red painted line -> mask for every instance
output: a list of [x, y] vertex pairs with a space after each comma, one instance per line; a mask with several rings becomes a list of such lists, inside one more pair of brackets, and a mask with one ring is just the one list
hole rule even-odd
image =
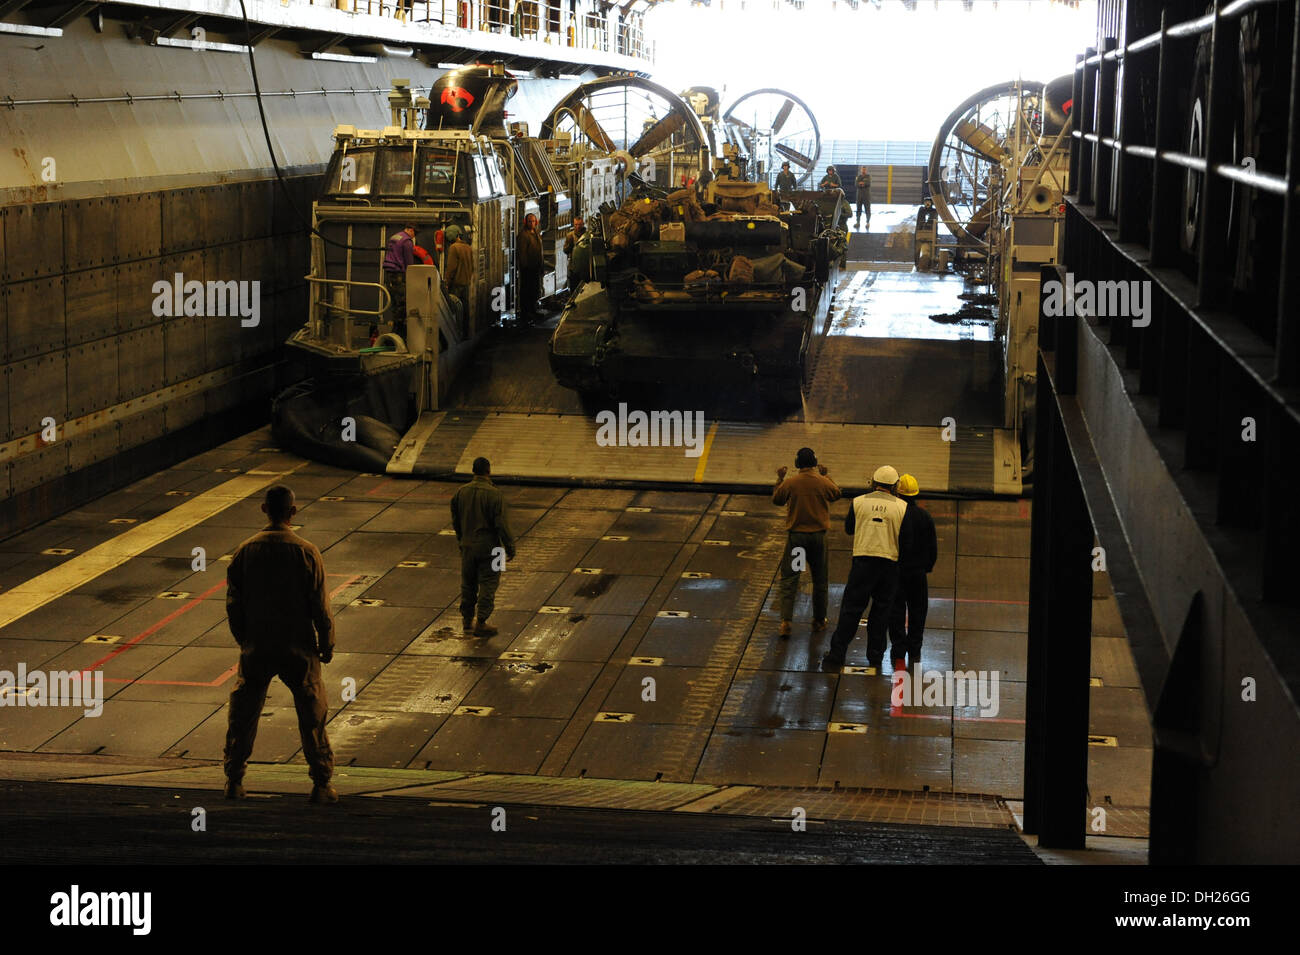
[[347, 576], [347, 580], [330, 592], [329, 596], [331, 600], [353, 583], [361, 575], [355, 574], [351, 575], [335, 574], [327, 574], [327, 576], [334, 577], [340, 577]]
[[224, 671], [216, 680], [207, 682], [195, 681], [167, 681], [157, 680], [113, 678], [105, 677], [105, 682], [112, 683], [171, 686], [216, 687], [221, 685], [237, 672], [238, 666], [237, 664]]
[[393, 482], [394, 479], [386, 479], [365, 493], [368, 497], [376, 494], [386, 485]]
[[166, 616], [134, 637], [126, 643], [116, 648], [106, 656], [83, 670], [83, 672], [94, 670], [123, 652], [129, 649], [182, 615], [200, 604], [209, 596], [227, 584], [224, 579], [202, 594], [192, 599], [181, 607]]

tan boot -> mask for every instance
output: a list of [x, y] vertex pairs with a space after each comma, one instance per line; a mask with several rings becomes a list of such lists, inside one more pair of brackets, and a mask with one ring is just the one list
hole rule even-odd
[[225, 798], [233, 800], [245, 798], [246, 794], [241, 781], [228, 778], [225, 785], [224, 792]]
[[489, 637], [497, 635], [499, 631], [496, 627], [489, 625], [484, 617], [477, 620], [473, 633], [477, 636], [484, 637]]
[[334, 804], [340, 800], [337, 792], [331, 784], [327, 783], [325, 784], [316, 784], [314, 787], [310, 797], [310, 802], [317, 805]]

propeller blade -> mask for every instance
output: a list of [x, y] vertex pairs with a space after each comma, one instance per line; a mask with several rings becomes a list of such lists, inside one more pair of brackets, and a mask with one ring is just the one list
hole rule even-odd
[[966, 227], [967, 232], [976, 236], [983, 235], [989, 228], [993, 206], [993, 198], [989, 197], [975, 212]]
[[571, 108], [577, 119], [579, 126], [587, 137], [604, 152], [612, 152], [616, 149], [616, 145], [587, 108], [582, 103], [575, 103]]
[[1006, 154], [1006, 150], [1000, 145], [993, 130], [986, 126], [980, 125], [966, 121], [962, 121], [957, 123], [953, 130], [953, 135], [985, 159], [993, 163], [1000, 163]]
[[787, 98], [778, 112], [773, 122], [772, 129], [772, 135], [774, 136], [778, 134], [788, 119], [795, 106], [793, 100]]
[[806, 169], [811, 169], [815, 160], [782, 143], [778, 143], [773, 146], [774, 150], [784, 157]]
[[733, 115], [726, 118], [726, 125], [736, 127], [750, 134], [754, 134], [754, 129], [751, 125], [746, 123]]
[[639, 157], [649, 152], [680, 130], [685, 126], [685, 119], [679, 112], [673, 112], [658, 121], [645, 132], [631, 147], [629, 151], [634, 157]]

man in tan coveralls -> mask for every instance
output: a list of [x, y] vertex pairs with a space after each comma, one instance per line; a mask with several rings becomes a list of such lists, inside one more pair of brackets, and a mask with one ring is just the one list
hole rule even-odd
[[[485, 457], [477, 457], [472, 464], [473, 480], [459, 488], [450, 501], [453, 525], [461, 552], [461, 594], [460, 609], [465, 633], [485, 637], [496, 635], [498, 630], [486, 623], [493, 609], [500, 574], [506, 560], [514, 560], [515, 540], [510, 528], [503, 494], [490, 479], [490, 462]], [[477, 621], [473, 618], [477, 607]]]
[[241, 650], [236, 686], [231, 694], [224, 763], [227, 799], [244, 797], [242, 782], [271, 678], [278, 676], [293, 693], [303, 750], [314, 785], [310, 800], [317, 804], [338, 802], [338, 795], [330, 783], [334, 763], [332, 750], [326, 734], [327, 700], [320, 665], [331, 661], [334, 648], [334, 632], [321, 554], [316, 546], [293, 533], [289, 523], [297, 511], [292, 490], [281, 484], [268, 489], [262, 508], [271, 525], [238, 546], [227, 573], [227, 615], [230, 628]]

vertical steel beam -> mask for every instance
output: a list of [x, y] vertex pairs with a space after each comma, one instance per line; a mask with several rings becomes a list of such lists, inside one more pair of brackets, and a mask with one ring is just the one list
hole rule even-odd
[[1049, 628], [1046, 610], [1051, 571], [1050, 515], [1053, 503], [1052, 460], [1057, 452], [1053, 445], [1057, 407], [1053, 383], [1040, 350], [1037, 362], [1038, 399], [1035, 429], [1035, 483], [1031, 516], [1031, 537], [1027, 653], [1023, 829], [1028, 834], [1040, 834], [1046, 817], [1046, 703], [1048, 692], [1046, 681], [1046, 663]]
[[[1076, 102], [1075, 106], [1079, 111], [1080, 120], [1079, 127], [1084, 133], [1097, 133], [1096, 118], [1096, 69], [1085, 61], [1097, 53], [1096, 49], [1090, 47], [1085, 52], [1085, 60], [1082, 67], [1082, 103]], [[1079, 183], [1078, 194], [1080, 203], [1091, 205], [1095, 202], [1093, 182], [1094, 160], [1097, 145], [1083, 138], [1080, 143], [1080, 150], [1078, 170]]]
[[1072, 75], [1072, 92], [1071, 101], [1072, 131], [1070, 137], [1069, 156], [1071, 175], [1069, 176], [1068, 193], [1079, 197], [1079, 182], [1082, 177], [1079, 171], [1082, 169], [1082, 149], [1084, 142], [1082, 135], [1086, 132], [1082, 107], [1083, 99], [1084, 55], [1076, 55], [1075, 71]]
[[[1103, 58], [1097, 69], [1095, 112], [1094, 128], [1099, 137], [1112, 137], [1118, 134], [1115, 127], [1116, 109], [1116, 62]], [[1093, 155], [1093, 176], [1096, 211], [1098, 218], [1112, 219], [1116, 216], [1113, 199], [1113, 187], [1116, 152], [1110, 147], [1097, 142]], [[1115, 51], [1117, 44], [1116, 37], [1108, 36], [1102, 39], [1101, 50], [1103, 54]]]
[[[1167, 11], [1161, 10], [1160, 37], [1158, 50], [1155, 148], [1160, 151], [1178, 150], [1182, 116], [1177, 107], [1179, 90], [1185, 87], [1190, 63], [1184, 46], [1167, 35]], [[1149, 250], [1152, 268], [1168, 266], [1175, 260], [1180, 248], [1179, 232], [1182, 228], [1179, 185], [1182, 178], [1179, 168], [1152, 158], [1152, 185]]]
[[1040, 356], [1039, 383], [1048, 385], [1040, 401], [1034, 508], [1031, 520], [1031, 551], [1026, 724], [1025, 830], [1038, 835], [1040, 847], [1071, 849], [1084, 848], [1088, 758], [1089, 679], [1093, 580], [1091, 566], [1094, 533], [1059, 406]]
[[1285, 175], [1288, 188], [1285, 198], [1281, 242], [1281, 260], [1283, 267], [1280, 271], [1275, 367], [1277, 383], [1281, 385], [1295, 385], [1300, 382], [1300, 277], [1285, 265], [1300, 258], [1300, 1], [1294, 4], [1294, 23], [1292, 28], [1290, 108]]
[[1210, 37], [1210, 57], [1205, 124], [1205, 156], [1208, 172], [1202, 177], [1198, 228], [1197, 267], [1198, 304], [1202, 308], [1224, 305], [1230, 288], [1231, 272], [1221, 264], [1230, 261], [1235, 250], [1229, 249], [1228, 227], [1231, 211], [1232, 183], [1208, 170], [1221, 163], [1232, 163], [1234, 117], [1231, 113], [1231, 88], [1241, 81], [1232, 68], [1240, 27], [1239, 20], [1221, 18], [1220, 11], [1226, 0], [1215, 0], [1214, 22]]

